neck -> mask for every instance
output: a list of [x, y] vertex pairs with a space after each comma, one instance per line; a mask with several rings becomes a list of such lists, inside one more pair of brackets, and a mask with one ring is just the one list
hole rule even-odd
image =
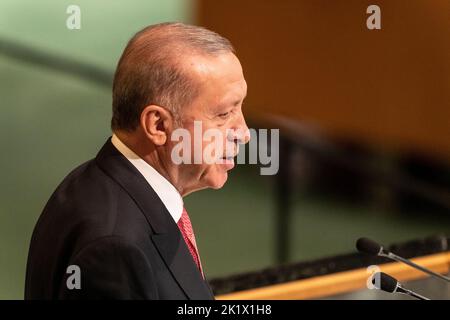
[[170, 151], [167, 155], [165, 146], [156, 146], [149, 141], [145, 136], [139, 132], [139, 128], [134, 132], [114, 131], [114, 133], [120, 140], [124, 144], [138, 156], [152, 167], [175, 187], [183, 197], [186, 192], [182, 186], [176, 166], [170, 165]]

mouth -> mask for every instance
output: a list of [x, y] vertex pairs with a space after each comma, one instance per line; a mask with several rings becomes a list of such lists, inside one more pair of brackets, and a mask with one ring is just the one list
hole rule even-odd
[[225, 165], [228, 170], [233, 168], [235, 164], [234, 161], [235, 156], [226, 156], [219, 159], [218, 163], [221, 164]]

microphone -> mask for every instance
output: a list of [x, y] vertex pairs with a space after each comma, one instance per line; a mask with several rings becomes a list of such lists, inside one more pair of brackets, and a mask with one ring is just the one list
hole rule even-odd
[[406, 264], [412, 267], [425, 273], [450, 283], [450, 278], [435, 272], [424, 267], [420, 266], [413, 262], [409, 260], [396, 255], [388, 251], [385, 251], [383, 247], [379, 244], [371, 239], [365, 238], [359, 238], [356, 243], [356, 247], [359, 252], [371, 255], [384, 257], [392, 260]]
[[374, 287], [380, 290], [390, 293], [398, 293], [407, 295], [415, 298], [421, 300], [430, 300], [430, 299], [419, 294], [411, 290], [404, 288], [396, 279], [385, 273], [381, 272], [378, 272], [373, 275], [372, 279], [372, 283]]

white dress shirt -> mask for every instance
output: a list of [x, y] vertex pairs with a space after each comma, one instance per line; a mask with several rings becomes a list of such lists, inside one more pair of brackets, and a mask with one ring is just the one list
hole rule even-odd
[[178, 223], [183, 211], [184, 204], [181, 196], [175, 187], [165, 178], [150, 165], [131, 150], [114, 134], [112, 137], [111, 141], [118, 151], [128, 159], [143, 176], [153, 189], [161, 200], [169, 212], [176, 223]]

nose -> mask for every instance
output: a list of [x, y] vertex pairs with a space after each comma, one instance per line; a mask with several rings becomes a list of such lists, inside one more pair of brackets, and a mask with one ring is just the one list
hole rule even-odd
[[232, 134], [230, 138], [231, 141], [231, 139], [236, 143], [241, 144], [245, 144], [249, 142], [250, 138], [250, 133], [243, 114], [241, 110], [240, 113], [232, 129]]

